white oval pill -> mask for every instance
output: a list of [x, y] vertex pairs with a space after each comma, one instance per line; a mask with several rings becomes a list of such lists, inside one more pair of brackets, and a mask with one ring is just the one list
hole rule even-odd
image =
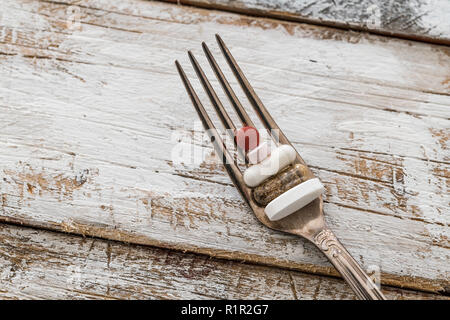
[[265, 212], [270, 221], [276, 221], [284, 218], [302, 208], [320, 196], [324, 192], [324, 187], [318, 178], [314, 178], [306, 181], [290, 189], [273, 200], [265, 207]]
[[285, 167], [290, 164], [295, 160], [297, 154], [295, 150], [292, 146], [288, 145], [282, 145], [277, 148], [271, 152], [270, 156], [261, 162], [246, 169], [243, 176], [245, 184], [250, 187], [255, 187], [271, 176], [277, 173]]

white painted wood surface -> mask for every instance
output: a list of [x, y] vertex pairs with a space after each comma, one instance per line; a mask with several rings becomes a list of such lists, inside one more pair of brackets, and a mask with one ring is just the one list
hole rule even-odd
[[397, 36], [412, 39], [446, 44], [450, 44], [450, 2], [446, 0], [406, 0], [400, 1], [388, 0], [347, 0], [343, 1], [329, 0], [165, 0], [173, 3], [193, 5], [208, 8], [215, 8], [248, 14], [323, 25], [373, 32], [391, 36]]
[[[298, 272], [221, 260], [199, 255], [181, 253], [163, 249], [138, 246], [109, 241], [72, 236], [45, 231], [12, 226], [0, 225], [0, 299], [290, 299], [313, 300], [320, 299], [355, 299], [354, 295], [344, 281], [330, 277], [310, 275]], [[388, 299], [446, 299], [439, 295], [387, 287], [382, 289]]]
[[[202, 64], [208, 66], [199, 49], [202, 40], [208, 41], [223, 67], [225, 63], [213, 41], [213, 33], [220, 33], [276, 120], [327, 188], [325, 208], [328, 223], [363, 267], [381, 266], [383, 283], [431, 291], [445, 291], [449, 280], [449, 187], [450, 49], [446, 47], [298, 24], [146, 1], [84, 0], [71, 7], [60, 2], [40, 2], [32, 0], [0, 1], [3, 10], [0, 44], [0, 139], [1, 205], [0, 220], [124, 241], [202, 253], [218, 257], [250, 261], [322, 274], [335, 274], [334, 270], [313, 246], [301, 239], [268, 230], [257, 222], [220, 166], [206, 161], [198, 165], [175, 165], [170, 158], [179, 132], [190, 138], [197, 117], [178, 78], [172, 61], [180, 59], [191, 77], [195, 75], [187, 63], [186, 50], [193, 49]], [[210, 145], [195, 137], [195, 147], [214, 159]]]

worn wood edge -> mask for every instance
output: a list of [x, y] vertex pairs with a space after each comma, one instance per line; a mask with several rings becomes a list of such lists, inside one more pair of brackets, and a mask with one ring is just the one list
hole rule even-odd
[[[155, 240], [147, 237], [119, 230], [103, 225], [99, 226], [89, 225], [74, 221], [64, 222], [60, 224], [26, 220], [4, 217], [0, 217], [0, 223], [33, 228], [40, 229], [52, 232], [56, 232], [113, 241], [166, 249], [188, 253], [206, 255], [213, 258], [244, 262], [250, 264], [274, 267], [296, 271], [299, 271], [304, 273], [330, 277], [341, 278], [338, 272], [332, 267], [325, 267], [308, 264], [290, 262], [274, 258], [266, 257], [254, 254], [246, 254], [241, 252], [215, 249], [214, 250], [191, 245], [189, 246]], [[419, 291], [443, 295], [450, 295], [449, 285], [443, 285], [447, 280], [432, 280], [420, 277], [398, 276], [381, 272], [381, 285], [399, 288]]]
[[[150, 297], [160, 299], [184, 299], [186, 294], [195, 299], [211, 298], [246, 299], [258, 299], [260, 292], [267, 295], [261, 298], [290, 299], [356, 299], [354, 295], [343, 281], [332, 277], [315, 275], [274, 267], [251, 264], [210, 257], [201, 254], [181, 252], [90, 237], [91, 243], [86, 243], [84, 238], [79, 235], [63, 234], [57, 231], [39, 229], [0, 223], [0, 233], [4, 236], [6, 248], [18, 249], [17, 255], [0, 254], [6, 264], [1, 281], [11, 282], [9, 288], [15, 286], [8, 277], [8, 269], [14, 273], [12, 279], [16, 278], [15, 266], [24, 273], [31, 273], [31, 278], [24, 278], [19, 274], [19, 281], [30, 285], [34, 294], [28, 291], [18, 295], [14, 290], [8, 290], [8, 285], [0, 290], [0, 297], [8, 299], [46, 299], [45, 291], [53, 287], [60, 293], [54, 293], [52, 298], [63, 299], [137, 299]], [[383, 290], [388, 299], [431, 299], [446, 300], [450, 298], [437, 294], [383, 286]], [[102, 276], [96, 276], [98, 269], [91, 276], [79, 275], [88, 282], [78, 288], [75, 279], [68, 279], [77, 276], [74, 272], [83, 272], [79, 264], [80, 260], [85, 261], [83, 268], [89, 268], [87, 261], [94, 262], [93, 268], [102, 269]], [[238, 284], [229, 284], [222, 288], [220, 280], [224, 274], [238, 278]], [[44, 270], [50, 270], [55, 273], [50, 284], [45, 281], [45, 277], [38, 275]], [[253, 294], [249, 296], [240, 290], [241, 277]], [[138, 278], [131, 279], [132, 287], [128, 288], [127, 281], [129, 272], [138, 273]], [[213, 291], [207, 296], [202, 291], [205, 280], [209, 284], [208, 288]], [[166, 294], [165, 287], [170, 279], [177, 285], [169, 287], [173, 290]], [[71, 251], [74, 246], [80, 247], [80, 251], [73, 252], [75, 259], [67, 259], [67, 253], [72, 257]], [[67, 250], [62, 252], [61, 258], [57, 253], [59, 246], [65, 247], [68, 243]], [[152, 277], [146, 282], [144, 272], [155, 275], [157, 281]], [[21, 237], [32, 242], [30, 247], [25, 243], [21, 244]], [[42, 257], [36, 265], [30, 259]], [[124, 265], [131, 255], [132, 263]], [[185, 287], [185, 284], [191, 284], [193, 291]], [[34, 239], [33, 232], [43, 232], [35, 236], [39, 239]], [[8, 261], [12, 262], [13, 269], [8, 268]], [[62, 270], [53, 268], [56, 266], [66, 267]], [[44, 290], [44, 295], [39, 296], [39, 290]], [[252, 283], [257, 279], [262, 279], [260, 283]], [[273, 288], [272, 292], [267, 292], [268, 287]], [[169, 268], [165, 273], [168, 258]], [[275, 278], [277, 283], [271, 283]], [[21, 288], [15, 291], [23, 292]], [[196, 290], [197, 285], [202, 289]], [[48, 248], [47, 241], [51, 244]]]
[[241, 14], [250, 16], [288, 21], [335, 28], [347, 31], [351, 30], [359, 32], [364, 32], [382, 36], [429, 43], [450, 46], [450, 39], [429, 37], [421, 35], [398, 32], [399, 31], [389, 31], [382, 29], [373, 29], [354, 24], [350, 24], [342, 23], [337, 21], [317, 19], [307, 17], [303, 17], [296, 14], [278, 10], [266, 10], [254, 8], [250, 8], [241, 6], [228, 6], [207, 1], [201, 0], [150, 0], [155, 1], [167, 2], [182, 5], [223, 11]]

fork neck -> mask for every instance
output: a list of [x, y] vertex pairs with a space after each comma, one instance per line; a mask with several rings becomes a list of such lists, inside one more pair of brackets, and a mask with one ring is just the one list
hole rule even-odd
[[340, 273], [344, 279], [351, 287], [359, 299], [366, 300], [386, 300], [385, 296], [363, 269], [359, 265], [344, 247], [337, 239], [331, 230], [327, 228], [325, 228], [315, 235], [312, 242], [320, 249]]

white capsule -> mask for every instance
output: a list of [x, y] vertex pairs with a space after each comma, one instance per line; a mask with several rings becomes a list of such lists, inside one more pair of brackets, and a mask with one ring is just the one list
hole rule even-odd
[[267, 143], [263, 141], [263, 143], [259, 145], [259, 146], [252, 150], [247, 154], [249, 161], [252, 164], [256, 164], [262, 161], [267, 158], [270, 154], [271, 153], [271, 149]]
[[269, 177], [277, 173], [285, 167], [290, 164], [295, 160], [297, 154], [293, 147], [289, 145], [282, 145], [271, 152], [270, 156], [261, 162], [246, 169], [243, 176], [245, 182], [247, 186], [252, 187], [256, 187]]
[[319, 179], [315, 178], [306, 181], [288, 190], [267, 204], [265, 212], [270, 221], [276, 221], [284, 218], [302, 208], [320, 196], [324, 191], [324, 187]]

